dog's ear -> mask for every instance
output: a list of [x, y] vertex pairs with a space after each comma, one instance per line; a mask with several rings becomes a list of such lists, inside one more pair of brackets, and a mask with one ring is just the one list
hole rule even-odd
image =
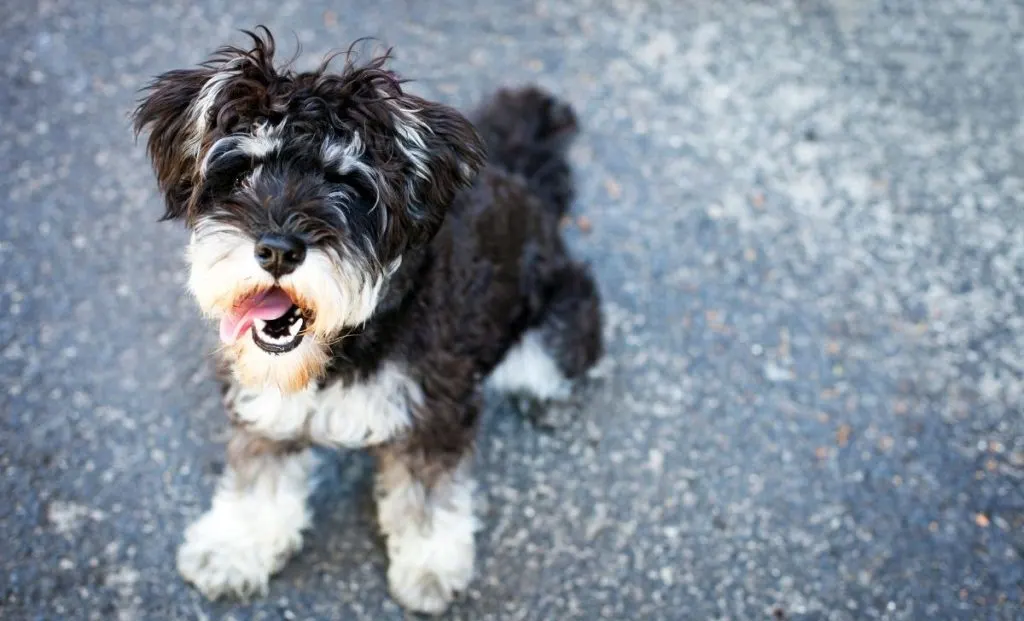
[[395, 100], [395, 128], [400, 149], [409, 162], [409, 176], [406, 186], [406, 206], [417, 233], [412, 240], [414, 244], [424, 242], [434, 235], [442, 222], [448, 208], [458, 191], [471, 185], [487, 159], [482, 139], [468, 119], [453, 108], [409, 95], [403, 95]]
[[136, 135], [149, 130], [148, 153], [156, 172], [159, 184], [165, 195], [166, 211], [163, 220], [180, 218], [188, 215], [190, 201], [199, 171], [202, 153], [217, 135], [237, 122], [242, 111], [249, 114], [249, 118], [265, 114], [264, 106], [270, 99], [267, 88], [279, 78], [274, 66], [275, 42], [269, 30], [262, 26], [253, 31], [242, 31], [253, 41], [249, 49], [232, 46], [220, 47], [206, 62], [195, 68], [170, 71], [160, 75], [146, 88], [146, 95], [134, 113], [133, 122]]
[[195, 117], [192, 113], [204, 86], [214, 73], [208, 68], [169, 71], [159, 76], [148, 86], [146, 95], [133, 114], [133, 124], [136, 135], [148, 130], [147, 152], [155, 170], [159, 186], [164, 194], [166, 211], [162, 220], [178, 219], [185, 216], [192, 193], [198, 155]]

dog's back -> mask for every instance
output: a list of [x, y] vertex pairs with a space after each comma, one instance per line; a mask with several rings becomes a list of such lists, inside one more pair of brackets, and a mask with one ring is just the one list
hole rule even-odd
[[[485, 336], [472, 346], [479, 371], [491, 374], [491, 384], [502, 392], [528, 394], [543, 401], [564, 394], [569, 382], [581, 376], [603, 353], [599, 293], [587, 266], [574, 260], [561, 235], [559, 221], [570, 209], [574, 196], [573, 174], [566, 155], [580, 128], [571, 106], [536, 86], [499, 90], [472, 115], [474, 126], [486, 145], [487, 163], [473, 186], [457, 196], [433, 248], [442, 265], [475, 266], [475, 279], [489, 285], [472, 296], [472, 304], [460, 303], [464, 331]], [[453, 279], [446, 273], [445, 279], [451, 286]]]

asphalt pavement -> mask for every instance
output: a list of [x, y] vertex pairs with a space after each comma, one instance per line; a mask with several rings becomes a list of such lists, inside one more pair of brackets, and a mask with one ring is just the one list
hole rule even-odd
[[406, 615], [386, 596], [384, 552], [374, 526], [368, 458], [348, 453], [328, 461], [307, 548], [273, 581], [269, 597], [248, 603], [208, 603], [179, 579], [172, 560], [185, 525], [205, 509], [222, 462], [223, 420], [207, 354], [216, 337], [184, 292], [184, 229], [163, 222], [153, 176], [127, 121], [139, 87], [157, 72], [198, 62], [218, 44], [243, 41], [237, 30], [266, 23], [289, 53], [301, 42], [300, 65], [365, 35], [395, 46], [395, 68], [422, 94], [467, 108], [497, 86], [536, 81], [576, 103], [585, 131], [572, 155], [581, 189], [568, 235], [579, 254], [593, 263], [606, 303], [608, 359], [582, 410], [555, 429], [536, 426], [495, 398], [489, 409], [477, 467], [484, 495], [476, 581], [448, 619], [819, 620], [1024, 619], [1024, 124], [1024, 4], [1007, 0], [542, 0], [534, 2], [291, 0], [129, 2], [125, 0], [6, 0], [0, 4], [0, 618], [13, 620], [400, 619]]

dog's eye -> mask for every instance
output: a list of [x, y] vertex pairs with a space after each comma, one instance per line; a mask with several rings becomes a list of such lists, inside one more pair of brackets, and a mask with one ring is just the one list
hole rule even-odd
[[328, 168], [324, 170], [323, 176], [325, 181], [330, 184], [345, 185], [354, 190], [360, 195], [364, 195], [368, 192], [372, 192], [372, 187], [368, 181], [362, 174], [356, 173], [341, 173], [336, 170]]
[[325, 166], [322, 170], [323, 178], [326, 183], [343, 186], [361, 200], [372, 202], [377, 200], [377, 192], [372, 182], [361, 171], [352, 171], [345, 173], [338, 171], [335, 167]]
[[217, 170], [217, 176], [225, 181], [238, 182], [248, 174], [252, 168], [252, 162], [251, 158], [246, 157], [244, 158], [239, 158], [228, 163], [228, 165], [222, 167]]
[[326, 168], [323, 172], [323, 178], [327, 183], [336, 184], [344, 184], [350, 181], [351, 175], [343, 174], [331, 168]]
[[252, 171], [253, 165], [252, 159], [249, 155], [235, 151], [216, 158], [209, 162], [207, 173], [207, 184], [212, 191], [229, 191], [236, 186]]

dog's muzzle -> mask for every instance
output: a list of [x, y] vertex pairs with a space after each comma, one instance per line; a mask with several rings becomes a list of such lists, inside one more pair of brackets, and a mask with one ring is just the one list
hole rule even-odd
[[306, 318], [301, 308], [295, 304], [286, 292], [278, 287], [243, 298], [237, 302], [232, 310], [221, 319], [220, 328], [221, 341], [229, 345], [234, 343], [248, 331], [257, 347], [271, 354], [281, 354], [294, 350], [302, 341], [306, 324]]

